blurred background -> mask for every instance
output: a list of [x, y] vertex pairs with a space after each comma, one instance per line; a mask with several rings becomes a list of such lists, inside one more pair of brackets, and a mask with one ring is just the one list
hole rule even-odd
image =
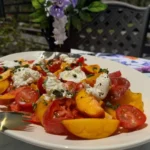
[[[34, 50], [44, 50], [48, 48], [47, 42], [46, 41], [44, 37], [41, 33], [40, 24], [36, 23], [32, 23], [30, 15], [34, 10], [33, 6], [32, 8], [31, 0], [0, 0], [0, 16], [5, 16], [5, 21], [4, 18], [0, 17], [0, 49], [1, 55], [7, 55], [8, 53], [12, 53], [16, 52]], [[150, 0], [120, 0], [137, 6], [138, 6], [142, 7], [147, 6], [150, 4]], [[148, 34], [147, 39], [150, 44], [150, 34]]]

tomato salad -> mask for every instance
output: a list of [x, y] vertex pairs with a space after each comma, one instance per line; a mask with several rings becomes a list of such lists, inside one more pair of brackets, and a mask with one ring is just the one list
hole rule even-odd
[[0, 105], [5, 105], [8, 111], [23, 112], [31, 113], [31, 118], [30, 122], [36, 124], [43, 126], [47, 133], [59, 135], [67, 135], [69, 136], [74, 135], [81, 138], [90, 139], [104, 138], [122, 132], [130, 132], [142, 128], [146, 121], [146, 116], [144, 113], [142, 98], [142, 93], [135, 93], [130, 90], [130, 83], [127, 79], [123, 77], [120, 71], [109, 73], [108, 69], [103, 68], [98, 64], [88, 65], [83, 57], [77, 58], [73, 58], [63, 53], [58, 59], [40, 58], [36, 60], [30, 60], [30, 61], [22, 59], [13, 61], [0, 61]]

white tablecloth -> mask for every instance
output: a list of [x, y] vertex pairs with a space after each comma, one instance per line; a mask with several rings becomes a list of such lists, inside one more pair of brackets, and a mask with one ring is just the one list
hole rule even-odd
[[[12, 138], [5, 135], [1, 133], [0, 134], [0, 150], [46, 150], [46, 149], [34, 146], [23, 142]], [[147, 143], [147, 144], [137, 147], [129, 149], [127, 150], [150, 150], [150, 143]], [[74, 50], [71, 51], [74, 53], [78, 53], [80, 52], [78, 51]], [[83, 53], [83, 51], [80, 51], [81, 53]]]

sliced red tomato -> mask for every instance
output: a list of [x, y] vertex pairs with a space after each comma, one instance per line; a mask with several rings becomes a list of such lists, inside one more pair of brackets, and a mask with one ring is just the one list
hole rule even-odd
[[15, 100], [14, 102], [10, 104], [10, 110], [16, 112], [20, 111], [20, 107], [16, 102]]
[[65, 86], [68, 91], [73, 93], [78, 91], [82, 89], [83, 87], [84, 89], [84, 85], [81, 83], [77, 83], [70, 81], [68, 81], [64, 83]]
[[49, 63], [51, 64], [48, 64], [48, 68], [51, 73], [53, 73], [60, 69], [61, 67], [61, 65], [62, 61], [60, 60], [54, 60]]
[[114, 78], [111, 78], [110, 77], [112, 86], [109, 92], [109, 97], [113, 100], [119, 100], [121, 97], [122, 96], [124, 95], [127, 90], [128, 90], [130, 86], [130, 82], [125, 78], [119, 77], [120, 78], [116, 77], [118, 78], [112, 77]]
[[15, 89], [14, 90], [12, 85], [10, 88], [10, 92], [9, 90], [8, 94], [15, 95], [15, 96], [21, 91], [28, 86], [23, 86]]
[[38, 81], [37, 84], [38, 88], [40, 92], [40, 94], [42, 94], [46, 93], [46, 92], [43, 86], [44, 82], [46, 78], [47, 77], [41, 76]]
[[49, 107], [47, 109], [43, 117], [43, 125], [46, 131], [46, 132], [54, 134], [63, 135], [67, 134], [68, 132], [62, 124], [62, 120], [71, 119], [75, 118], [74, 117], [72, 113], [71, 108], [72, 108], [74, 104], [74, 100], [68, 99], [64, 100], [57, 100], [53, 101]]
[[41, 73], [42, 76], [47, 76], [47, 74], [43, 69], [38, 71], [40, 72], [38, 73]]
[[37, 71], [43, 76], [47, 76], [47, 74], [41, 67], [37, 68], [37, 66], [33, 66], [33, 68], [32, 69]]
[[121, 75], [122, 75], [120, 71], [115, 71], [117, 72], [113, 72], [109, 74], [109, 77], [112, 78], [121, 77]]
[[32, 112], [33, 111], [32, 104], [36, 102], [38, 100], [39, 96], [38, 92], [34, 90], [30, 87], [27, 87], [25, 88], [19, 92], [16, 96], [15, 100], [16, 102], [20, 107], [22, 111]]
[[41, 125], [41, 123], [38, 117], [34, 114], [33, 113], [30, 117], [30, 119], [26, 118], [28, 119], [23, 121], [29, 122], [34, 124]]
[[83, 57], [81, 57], [77, 59], [76, 63], [78, 64], [82, 64], [82, 66], [85, 62], [85, 58]]
[[72, 69], [77, 68], [75, 67], [86, 65], [85, 62], [85, 61], [84, 57], [81, 57], [77, 59], [76, 62], [77, 63], [72, 63], [71, 66]]
[[3, 67], [0, 67], [0, 74], [4, 72], [5, 71]]
[[134, 130], [140, 127], [145, 123], [146, 119], [146, 117], [144, 113], [135, 107], [130, 105], [123, 105], [119, 107], [118, 108], [116, 111], [116, 116], [117, 118], [120, 122], [120, 124], [123, 128], [131, 130]]

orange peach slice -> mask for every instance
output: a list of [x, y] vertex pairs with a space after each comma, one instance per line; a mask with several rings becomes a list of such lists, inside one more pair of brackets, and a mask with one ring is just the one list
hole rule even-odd
[[11, 70], [9, 68], [8, 70], [4, 72], [1, 74], [0, 75], [0, 82], [5, 80], [10, 77], [11, 73]]
[[100, 69], [100, 66], [98, 65], [86, 65], [88, 66], [83, 66], [82, 69], [84, 71], [87, 73], [92, 74], [98, 73]]
[[101, 107], [99, 103], [95, 98], [95, 97], [89, 94], [84, 90], [86, 89], [81, 89], [83, 90], [79, 91], [79, 94], [78, 92], [75, 99], [76, 101], [77, 109], [81, 112], [89, 116], [90, 117], [104, 117], [104, 111], [102, 107]]
[[43, 116], [50, 102], [46, 103], [48, 102], [44, 100], [44, 96], [41, 96], [36, 104], [35, 113], [36, 117], [37, 116], [41, 123], [42, 125], [43, 120]]
[[117, 130], [119, 125], [119, 121], [118, 120], [108, 119], [97, 119], [90, 118], [86, 119], [77, 119], [67, 120], [63, 120], [62, 123], [66, 128], [69, 132], [78, 137], [88, 139], [98, 139], [107, 137], [112, 135]]
[[1, 81], [0, 84], [0, 94], [1, 94], [6, 91], [6, 90], [9, 86], [10, 82], [9, 84], [9, 80], [6, 79], [6, 80]]

